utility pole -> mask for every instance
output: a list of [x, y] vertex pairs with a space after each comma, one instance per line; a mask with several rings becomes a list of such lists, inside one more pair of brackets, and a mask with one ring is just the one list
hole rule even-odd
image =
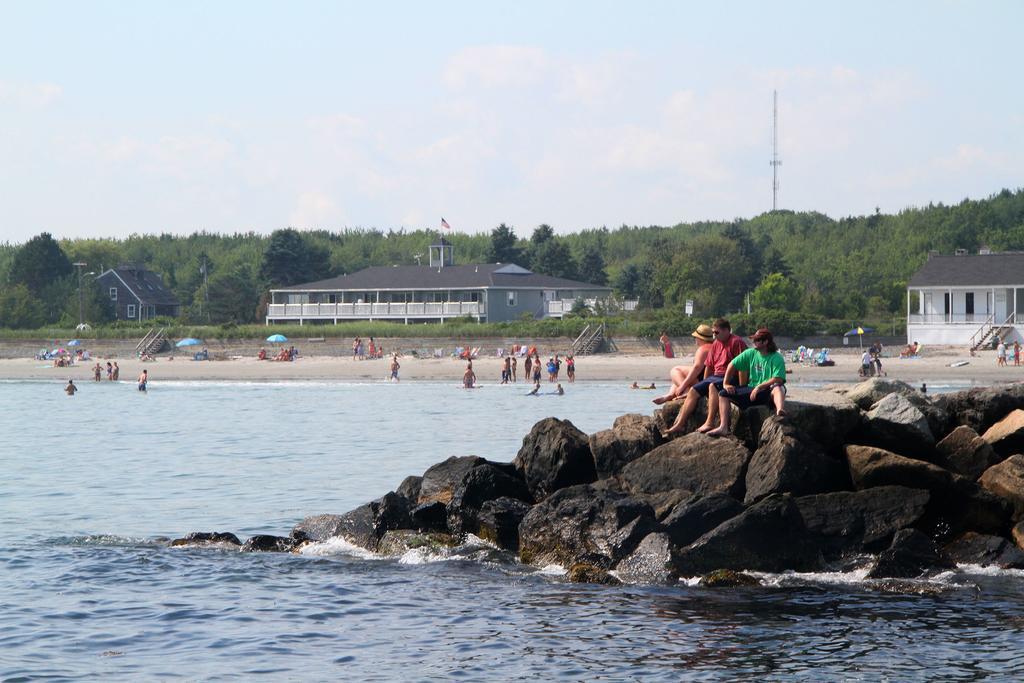
[[84, 310], [82, 284], [82, 268], [88, 264], [85, 262], [76, 262], [71, 264], [78, 269], [78, 287], [79, 309], [79, 328], [84, 322]]
[[773, 126], [773, 149], [772, 160], [769, 162], [773, 169], [773, 182], [772, 186], [773, 198], [773, 211], [777, 210], [777, 198], [779, 186], [778, 177], [778, 168], [782, 163], [778, 156], [777, 119], [777, 91], [773, 90], [773, 114], [772, 118]]

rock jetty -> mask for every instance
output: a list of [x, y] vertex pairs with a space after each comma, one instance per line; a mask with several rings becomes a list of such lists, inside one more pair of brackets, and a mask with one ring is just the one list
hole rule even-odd
[[703, 585], [742, 585], [752, 580], [741, 571], [812, 571], [864, 562], [870, 578], [918, 578], [962, 563], [1024, 569], [1024, 383], [929, 397], [902, 382], [877, 378], [845, 389], [807, 393], [807, 400], [787, 400], [787, 418], [774, 417], [764, 407], [732, 412], [733, 437], [713, 438], [697, 432], [666, 440], [661, 433], [674, 421], [681, 403], [668, 403], [649, 416], [624, 414], [608, 429], [587, 436], [568, 421], [547, 417], [532, 428], [511, 464], [473, 456], [451, 457], [404, 481], [393, 491], [344, 514], [322, 514], [303, 519], [287, 537], [260, 536], [243, 543], [224, 534], [198, 533], [173, 543], [232, 543], [247, 551], [289, 551], [309, 542], [339, 537], [375, 553], [398, 554], [417, 546], [455, 546], [471, 533], [534, 566], [560, 564], [574, 581], [668, 584], [685, 577], [704, 576]]

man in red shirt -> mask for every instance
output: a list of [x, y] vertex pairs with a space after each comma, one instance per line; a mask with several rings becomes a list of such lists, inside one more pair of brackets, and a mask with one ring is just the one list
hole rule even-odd
[[[712, 344], [706, 360], [704, 378], [687, 391], [685, 400], [673, 425], [664, 434], [668, 436], [685, 433], [687, 421], [697, 408], [698, 401], [702, 398], [707, 398], [711, 386], [715, 385], [720, 389], [728, 366], [732, 359], [748, 347], [738, 336], [732, 334], [730, 322], [722, 317], [712, 323], [712, 330], [715, 340]], [[696, 431], [706, 432], [714, 428], [717, 422], [718, 402], [709, 402], [707, 421]]]

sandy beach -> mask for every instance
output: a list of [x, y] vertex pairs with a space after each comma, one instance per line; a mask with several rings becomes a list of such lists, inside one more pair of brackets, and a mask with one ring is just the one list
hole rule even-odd
[[[368, 360], [310, 355], [291, 362], [259, 361], [254, 358], [237, 357], [226, 360], [194, 361], [181, 357], [169, 360], [165, 357], [146, 362], [123, 358], [114, 358], [120, 364], [120, 381], [133, 381], [145, 367], [153, 383], [164, 380], [269, 381], [300, 380], [340, 381], [384, 381], [388, 374], [389, 359]], [[983, 385], [1024, 380], [1024, 366], [996, 367], [995, 351], [983, 351], [973, 358], [964, 349], [931, 347], [923, 357], [909, 359], [885, 358], [883, 368], [889, 377], [915, 384], [946, 382]], [[692, 362], [692, 356], [667, 359], [655, 354], [609, 353], [577, 358], [577, 381], [619, 382], [664, 385], [672, 366]], [[15, 380], [92, 381], [92, 368], [97, 360], [105, 367], [107, 358], [100, 357], [69, 367], [53, 367], [52, 362], [30, 359], [0, 359], [0, 379]], [[819, 367], [798, 363], [788, 363], [790, 381], [796, 383], [857, 382], [860, 358], [857, 352], [840, 350], [831, 354], [837, 365], [830, 367]], [[405, 355], [401, 360], [401, 381], [459, 381], [466, 363], [452, 359], [424, 359]], [[481, 383], [493, 384], [499, 381], [502, 361], [493, 355], [474, 360], [474, 368]], [[523, 382], [523, 366], [520, 358], [519, 381]], [[951, 366], [965, 361], [967, 365]]]

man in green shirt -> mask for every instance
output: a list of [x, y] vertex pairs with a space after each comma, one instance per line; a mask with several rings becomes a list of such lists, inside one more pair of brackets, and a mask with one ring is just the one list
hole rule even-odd
[[[731, 403], [737, 405], [741, 410], [756, 405], [773, 405], [777, 416], [786, 416], [784, 407], [786, 372], [784, 358], [778, 349], [769, 330], [761, 327], [751, 338], [754, 347], [746, 350], [735, 357], [727, 367], [721, 391], [713, 388], [708, 401], [717, 399], [719, 403], [720, 426], [707, 432], [711, 436], [721, 436], [730, 434]], [[749, 373], [748, 386], [735, 386], [738, 372]]]

